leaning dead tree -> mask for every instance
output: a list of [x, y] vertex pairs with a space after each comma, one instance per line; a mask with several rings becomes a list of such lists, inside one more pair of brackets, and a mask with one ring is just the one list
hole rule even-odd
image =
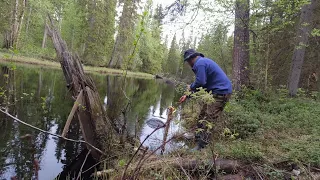
[[87, 145], [87, 147], [91, 152], [92, 156], [96, 159], [100, 159], [104, 152], [108, 152], [108, 157], [110, 154], [110, 148], [114, 141], [112, 124], [105, 114], [97, 89], [91, 78], [85, 75], [79, 56], [72, 54], [68, 49], [65, 41], [62, 39], [60, 34], [55, 27], [51, 17], [47, 27], [49, 37], [51, 37], [66, 81], [69, 92], [75, 100], [74, 106], [72, 108], [63, 131], [62, 136], [66, 136], [70, 124], [73, 119], [78, 120], [80, 123], [82, 133], [85, 141], [94, 146], [94, 147]]

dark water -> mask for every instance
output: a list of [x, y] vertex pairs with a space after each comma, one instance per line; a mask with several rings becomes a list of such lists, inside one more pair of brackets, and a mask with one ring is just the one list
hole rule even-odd
[[[35, 67], [25, 67], [19, 66], [14, 70], [8, 70], [5, 65], [0, 65], [0, 105], [6, 108], [12, 114], [16, 116], [20, 119], [32, 125], [53, 133], [61, 134], [67, 118], [73, 104], [73, 102], [65, 86], [65, 81], [61, 70], [57, 70]], [[9, 179], [15, 176], [19, 179], [32, 179], [36, 176], [34, 159], [38, 160], [40, 168], [38, 175], [40, 180], [45, 179], [53, 179], [63, 170], [64, 166], [70, 163], [82, 150], [82, 145], [77, 143], [65, 142], [43, 133], [41, 133], [16, 122], [0, 113], [0, 123], [1, 127], [0, 136], [0, 179]], [[128, 125], [127, 130], [130, 135], [139, 137], [141, 141], [154, 130], [146, 124], [146, 120], [155, 117], [163, 117], [162, 122], [166, 121], [166, 108], [178, 100], [178, 95], [176, 95], [173, 87], [154, 80], [127, 78], [126, 81], [125, 92], [132, 102], [130, 111], [127, 113]], [[98, 88], [101, 99], [103, 102], [109, 118], [113, 120], [121, 122], [122, 119], [121, 112], [127, 103], [126, 97], [121, 89], [124, 86], [120, 77], [103, 75], [90, 75]], [[160, 130], [144, 144], [151, 149], [158, 147], [163, 137], [163, 131]], [[72, 122], [69, 132], [67, 136], [73, 139], [81, 139], [80, 125], [76, 122]], [[178, 130], [176, 123], [172, 121], [171, 132]], [[179, 119], [178, 115], [175, 119]]]

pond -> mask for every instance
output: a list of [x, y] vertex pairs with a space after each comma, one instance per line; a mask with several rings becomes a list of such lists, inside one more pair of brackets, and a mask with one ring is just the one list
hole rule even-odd
[[[0, 65], [0, 105], [8, 110], [8, 112], [20, 119], [32, 125], [56, 134], [61, 134], [67, 118], [73, 104], [73, 100], [67, 90], [65, 80], [61, 70], [29, 66], [19, 66], [10, 70], [10, 66]], [[41, 179], [54, 179], [63, 169], [67, 165], [81, 152], [83, 148], [81, 144], [62, 141], [44, 133], [40, 133], [7, 117], [0, 112], [0, 123], [1, 127], [0, 136], [0, 179], [9, 179], [13, 177], [17, 179], [33, 179], [37, 176]], [[127, 125], [127, 133], [132, 136], [137, 136], [141, 141], [154, 130], [145, 123], [150, 118], [157, 118], [164, 122], [166, 121], [167, 106], [168, 107], [178, 101], [179, 95], [175, 93], [174, 87], [163, 83], [153, 79], [148, 79], [127, 78], [125, 87], [121, 77], [105, 75], [90, 74], [96, 85], [108, 116], [112, 120], [121, 122], [121, 113], [127, 103], [127, 99], [123, 92], [131, 99], [130, 111], [126, 115], [128, 120]], [[144, 145], [152, 149], [157, 148], [163, 137], [163, 130], [158, 130]], [[73, 139], [81, 139], [80, 126], [78, 122], [73, 121], [70, 127], [67, 137]], [[180, 117], [177, 115], [171, 126], [170, 132], [178, 131], [179, 127], [176, 122]], [[35, 171], [37, 164], [39, 164], [39, 172]]]

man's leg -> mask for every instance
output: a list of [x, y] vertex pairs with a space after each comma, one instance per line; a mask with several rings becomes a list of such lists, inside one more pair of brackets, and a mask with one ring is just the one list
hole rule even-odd
[[206, 103], [202, 108], [200, 114], [198, 118], [197, 127], [197, 129], [195, 135], [195, 140], [197, 145], [196, 149], [201, 149], [205, 147], [208, 143], [208, 134], [206, 133], [207, 129], [206, 123], [203, 120], [207, 119], [207, 110], [208, 106]]
[[[225, 95], [227, 96], [216, 96], [215, 98], [215, 102], [211, 104], [204, 105], [199, 116], [198, 123], [198, 131], [196, 134], [196, 142], [199, 149], [204, 148], [209, 142], [211, 138], [212, 134], [212, 130], [207, 128], [209, 127], [208, 123], [212, 123], [213, 128], [215, 121], [216, 123], [221, 114], [227, 102], [229, 101], [230, 95]], [[203, 121], [200, 120], [205, 120]]]

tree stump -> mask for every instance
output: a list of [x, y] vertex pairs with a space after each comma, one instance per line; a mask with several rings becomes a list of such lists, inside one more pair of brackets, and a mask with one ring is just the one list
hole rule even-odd
[[[79, 105], [77, 110], [72, 118], [79, 120], [84, 140], [92, 145], [96, 147], [104, 152], [110, 152], [112, 141], [113, 143], [113, 131], [112, 124], [105, 114], [103, 107], [101, 103], [99, 95], [93, 81], [89, 76], [85, 75], [79, 56], [73, 54], [69, 51], [65, 42], [61, 37], [60, 33], [57, 31], [51, 18], [49, 18], [51, 22], [47, 24], [48, 35], [51, 37], [66, 81], [68, 89], [74, 99], [78, 99], [77, 98], [80, 92], [82, 92], [82, 98], [78, 101], [75, 102], [80, 104]], [[102, 154], [93, 148], [87, 145], [87, 148], [91, 150], [91, 153], [94, 158], [98, 160], [100, 159]], [[108, 156], [112, 156], [109, 153]]]

